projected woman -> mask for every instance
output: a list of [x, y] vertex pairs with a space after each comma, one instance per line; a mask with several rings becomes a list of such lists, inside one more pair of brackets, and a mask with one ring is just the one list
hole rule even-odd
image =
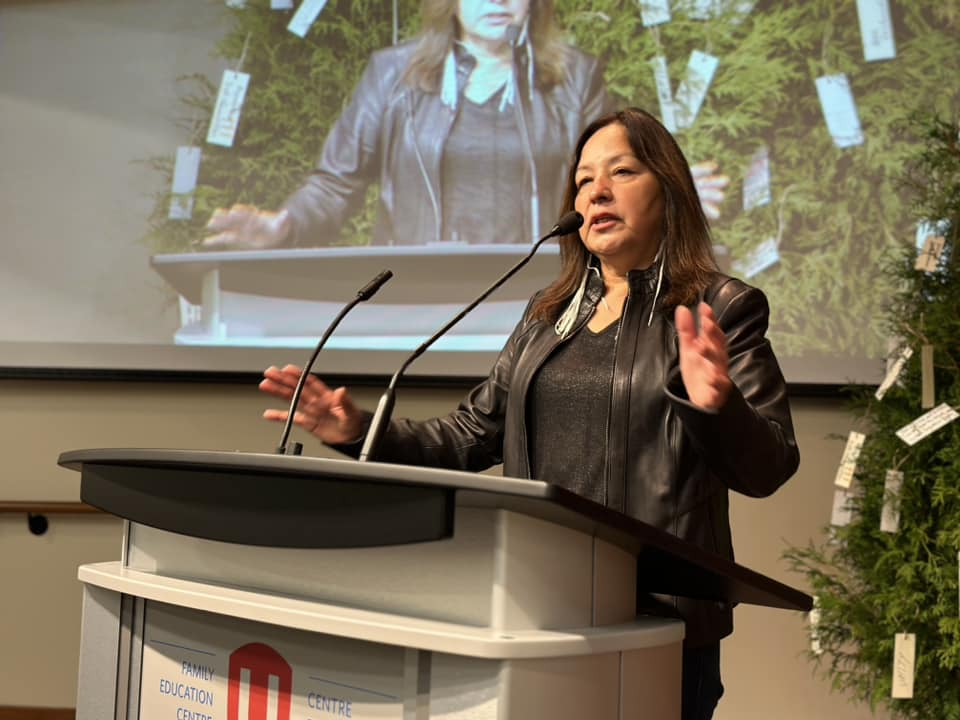
[[208, 227], [214, 234], [203, 243], [206, 248], [327, 245], [338, 235], [341, 224], [362, 206], [367, 185], [379, 180], [379, 202], [373, 244], [528, 242], [556, 222], [556, 201], [567, 160], [579, 130], [607, 107], [600, 63], [561, 41], [553, 16], [553, 0], [424, 0], [422, 6], [423, 31], [415, 40], [374, 53], [348, 105], [328, 134], [318, 165], [305, 184], [290, 197], [281, 212], [265, 212], [246, 205], [215, 213]]

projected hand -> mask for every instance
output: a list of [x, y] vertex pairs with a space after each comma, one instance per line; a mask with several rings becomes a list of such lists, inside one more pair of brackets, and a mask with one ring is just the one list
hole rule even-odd
[[215, 211], [205, 228], [213, 234], [203, 239], [201, 247], [207, 250], [253, 249], [270, 249], [283, 245], [290, 231], [291, 223], [289, 214], [285, 209], [278, 212], [262, 211], [251, 205], [236, 204], [228, 210], [221, 208]]
[[712, 161], [703, 161], [690, 166], [691, 171], [704, 214], [711, 220], [719, 219], [720, 215], [720, 205], [725, 197], [725, 190], [730, 181], [728, 176], [721, 174], [717, 174], [719, 167], [717, 163]]
[[[362, 432], [362, 416], [350, 397], [346, 387], [332, 389], [311, 374], [306, 381], [294, 417], [294, 424], [306, 430], [325, 443], [334, 444], [348, 443], [359, 439]], [[264, 371], [264, 378], [259, 385], [260, 390], [286, 401], [289, 406], [302, 369], [290, 364], [281, 369], [271, 366]], [[267, 420], [285, 422], [288, 415], [288, 409], [269, 409], [264, 411], [263, 416]]]
[[712, 310], [705, 302], [698, 305], [699, 328], [698, 332], [692, 312], [684, 306], [677, 306], [675, 313], [675, 326], [678, 334], [680, 371], [689, 400], [695, 405], [706, 410], [717, 410], [725, 403], [732, 384], [728, 374], [728, 358], [725, 335], [715, 320]]

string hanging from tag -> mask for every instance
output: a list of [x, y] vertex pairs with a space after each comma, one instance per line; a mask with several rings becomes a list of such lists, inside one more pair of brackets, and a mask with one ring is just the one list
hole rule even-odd
[[820, 59], [825, 72], [830, 65], [828, 54], [832, 38], [834, 23], [834, 18], [831, 13], [831, 17], [823, 25], [824, 29], [821, 41], [821, 55]]
[[779, 249], [781, 246], [786, 225], [785, 218], [785, 210], [788, 196], [796, 189], [796, 184], [790, 184], [783, 191], [778, 202], [777, 221], [777, 232], [775, 238], [776, 247]]
[[198, 109], [195, 109], [191, 116], [188, 133], [189, 143], [192, 145], [198, 145], [203, 137], [203, 119]]
[[399, 0], [393, 0], [392, 5], [392, 45], [396, 46], [399, 42], [399, 8], [398, 4]]
[[664, 50], [659, 26], [655, 25], [649, 28], [654, 45], [656, 49], [655, 55], [664, 55]]
[[234, 68], [234, 72], [241, 73], [249, 47], [252, 33], [248, 32], [245, 38], [241, 53]]
[[901, 322], [899, 325], [902, 330], [904, 330], [915, 337], [921, 344], [931, 344], [929, 340], [926, 336], [923, 330], [923, 316], [921, 313], [920, 321], [921, 325], [919, 330], [915, 329], [905, 322]]

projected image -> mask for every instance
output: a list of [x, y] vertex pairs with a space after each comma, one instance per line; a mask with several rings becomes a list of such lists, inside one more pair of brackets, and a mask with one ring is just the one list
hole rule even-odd
[[[0, 7], [0, 133], [23, 141], [4, 145], [0, 203], [10, 234], [0, 296], [17, 309], [18, 322], [0, 328], [0, 341], [89, 343], [95, 366], [117, 362], [116, 348], [148, 350], [130, 362], [151, 367], [257, 369], [266, 363], [298, 359], [280, 348], [310, 348], [345, 301], [382, 268], [396, 275], [370, 304], [359, 305], [331, 339], [324, 366], [334, 372], [390, 373], [398, 356], [415, 347], [528, 251], [556, 222], [566, 166], [582, 126], [609, 109], [632, 104], [647, 109], [674, 133], [691, 164], [721, 269], [764, 289], [771, 303], [771, 339], [791, 382], [876, 381], [889, 340], [877, 321], [889, 293], [880, 267], [890, 253], [919, 242], [918, 227], [935, 228], [939, 218], [915, 218], [897, 176], [918, 145], [908, 118], [917, 110], [955, 119], [960, 111], [960, 7], [943, 1], [603, 0], [185, 0], [135, 0], [112, 7], [84, 0], [52, 0], [46, 3], [10, 2]], [[559, 265], [556, 244], [546, 243], [527, 267], [458, 325], [438, 346], [430, 373], [484, 374], [534, 291], [551, 283]], [[15, 169], [32, 163], [47, 174], [34, 185]], [[197, 359], [217, 351], [216, 362]]]
[[[720, 259], [731, 272], [765, 288], [773, 306], [772, 338], [780, 353], [794, 358], [880, 358], [886, 341], [870, 321], [886, 290], [875, 278], [884, 253], [913, 237], [905, 201], [891, 177], [910, 148], [896, 128], [911, 106], [955, 107], [959, 84], [944, 70], [960, 63], [955, 21], [939, 2], [761, 3], [728, 0], [656, 1], [641, 4], [574, 0], [428, 0], [392, 8], [356, 3], [302, 4], [286, 13], [252, 1], [235, 10], [234, 25], [220, 48], [226, 55], [243, 56], [245, 94], [230, 91], [236, 72], [205, 98], [212, 119], [194, 152], [201, 154], [197, 184], [186, 194], [194, 214], [157, 223], [153, 236], [185, 251], [361, 246], [351, 256], [383, 247], [428, 246], [413, 264], [438, 263], [445, 277], [472, 275], [472, 246], [529, 243], [554, 224], [565, 166], [578, 131], [588, 120], [611, 106], [631, 104], [649, 108], [676, 134], [694, 167], [707, 214], [712, 219]], [[468, 328], [462, 347], [495, 347], [510, 329], [533, 285], [524, 283], [512, 307]], [[387, 325], [378, 333], [368, 317], [357, 343], [404, 342], [391, 334], [417, 303], [416, 295], [406, 296], [396, 316], [380, 313]], [[408, 329], [411, 347], [421, 339], [416, 322]], [[171, 209], [183, 207], [182, 195], [171, 198]]]

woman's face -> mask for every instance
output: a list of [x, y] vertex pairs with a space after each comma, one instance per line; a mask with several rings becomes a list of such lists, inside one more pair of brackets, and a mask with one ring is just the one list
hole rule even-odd
[[457, 0], [457, 9], [456, 13], [460, 29], [459, 39], [476, 43], [498, 43], [503, 42], [506, 28], [511, 25], [521, 25], [526, 18], [529, 8], [530, 0]]
[[598, 130], [584, 145], [575, 174], [576, 187], [575, 208], [586, 219], [580, 230], [580, 237], [588, 251], [597, 256], [606, 264], [622, 270], [648, 267], [655, 258], [661, 237], [664, 206], [662, 190], [658, 179], [635, 155], [630, 145], [625, 127], [617, 122]]

